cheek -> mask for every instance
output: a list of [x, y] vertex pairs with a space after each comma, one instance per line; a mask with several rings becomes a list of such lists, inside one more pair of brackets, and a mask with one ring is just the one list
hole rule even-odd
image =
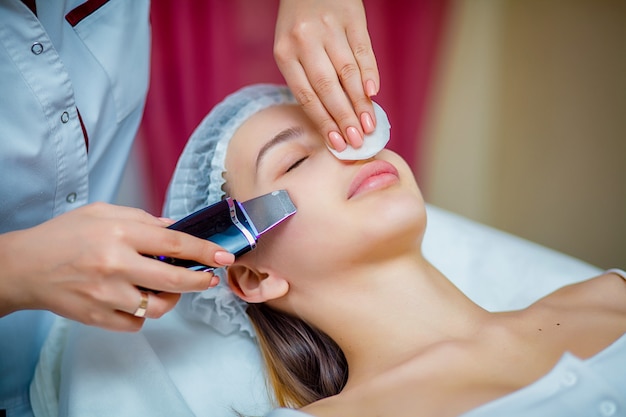
[[405, 192], [392, 193], [392, 199], [372, 199], [370, 204], [360, 204], [356, 207], [327, 200], [312, 201], [312, 193], [299, 196], [300, 209], [297, 214], [262, 237], [256, 250], [251, 253], [257, 266], [265, 267], [279, 272], [293, 284], [306, 287], [314, 282], [324, 282], [326, 278], [331, 278], [338, 268], [342, 270], [387, 257], [394, 257], [403, 252], [414, 249], [424, 231], [425, 225], [425, 216], [419, 195]]
[[278, 271], [286, 277], [307, 279], [305, 277], [313, 275], [328, 274], [328, 269], [334, 268], [333, 262], [337, 259], [331, 259], [331, 255], [338, 252], [335, 245], [339, 243], [329, 232], [331, 228], [329, 216], [323, 210], [328, 207], [314, 203], [306, 202], [301, 198], [299, 202], [301, 207], [295, 215], [263, 236], [259, 241], [255, 256], [255, 261], [257, 265]]
[[[308, 202], [288, 226], [291, 228], [282, 245], [284, 251], [301, 252], [288, 254], [298, 258], [319, 274], [326, 273], [330, 270], [347, 267], [381, 257], [391, 256], [415, 248], [415, 242], [420, 242], [426, 227], [425, 209], [421, 194], [409, 184], [405, 187], [388, 190], [359, 201], [346, 201], [326, 199]], [[303, 198], [311, 198], [312, 192]]]

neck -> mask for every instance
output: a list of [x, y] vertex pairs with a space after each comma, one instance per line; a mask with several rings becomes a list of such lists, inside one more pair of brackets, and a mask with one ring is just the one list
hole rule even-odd
[[[480, 323], [489, 314], [463, 294], [442, 274], [421, 256], [407, 256], [374, 266], [369, 265], [361, 270], [352, 269], [346, 272], [339, 272], [332, 279], [334, 287], [322, 292], [307, 291], [294, 299], [292, 306], [298, 306], [296, 313], [332, 337], [342, 349], [348, 361], [350, 372], [349, 384], [362, 380], [399, 365], [431, 347], [443, 342], [468, 338], [478, 331]], [[350, 294], [340, 297], [336, 294]]]

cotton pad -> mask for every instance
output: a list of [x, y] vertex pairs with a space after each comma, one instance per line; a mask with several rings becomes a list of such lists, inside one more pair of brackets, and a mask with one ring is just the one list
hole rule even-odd
[[390, 122], [384, 110], [375, 102], [373, 104], [376, 121], [376, 129], [371, 133], [365, 135], [363, 144], [360, 148], [356, 149], [349, 145], [341, 153], [331, 148], [327, 145], [329, 149], [338, 159], [345, 160], [364, 160], [372, 157], [382, 150], [390, 140]]

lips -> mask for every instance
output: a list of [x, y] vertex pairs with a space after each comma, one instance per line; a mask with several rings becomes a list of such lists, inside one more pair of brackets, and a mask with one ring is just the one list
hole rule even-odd
[[399, 181], [399, 174], [396, 168], [388, 162], [381, 160], [374, 160], [363, 165], [354, 178], [349, 188], [347, 197], [349, 199], [359, 194], [373, 190], [383, 188], [396, 183]]

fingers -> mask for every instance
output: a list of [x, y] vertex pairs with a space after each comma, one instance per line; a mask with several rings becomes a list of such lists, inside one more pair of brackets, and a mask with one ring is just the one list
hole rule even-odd
[[373, 115], [373, 107], [369, 99], [365, 94], [358, 65], [346, 40], [345, 41], [328, 49], [323, 49], [319, 46], [304, 49], [308, 51], [296, 61], [285, 63], [281, 69], [290, 88], [308, 116], [318, 128], [331, 147], [339, 151], [344, 150], [347, 143], [356, 148], [362, 146], [364, 133], [369, 133], [374, 130], [375, 122]]
[[318, 9], [307, 9], [307, 3], [301, 4], [301, 10], [288, 9], [290, 4], [281, 2], [274, 51], [276, 61], [287, 83], [305, 112], [318, 128], [329, 145], [339, 151], [345, 150], [346, 143], [356, 148], [362, 146], [364, 134], [374, 132], [376, 122], [373, 108], [370, 98], [379, 91], [379, 76], [376, 61], [367, 30], [364, 8], [360, 2], [341, 3], [341, 7], [337, 7], [338, 3], [327, 2]]
[[[92, 210], [102, 209], [101, 216], [122, 221], [117, 227], [113, 225], [115, 229], [112, 233], [117, 234], [119, 239], [125, 239], [140, 253], [148, 255], [167, 256], [196, 261], [211, 266], [218, 267], [230, 265], [234, 261], [234, 257], [226, 252], [219, 246], [209, 241], [195, 237], [189, 234], [173, 230], [167, 229], [174, 221], [166, 218], [156, 218], [143, 210], [134, 208], [108, 205], [100, 203], [93, 204]], [[145, 226], [157, 226], [155, 227], [143, 227]]]
[[133, 284], [139, 287], [161, 292], [178, 293], [203, 291], [218, 284], [219, 280], [211, 271], [195, 271], [179, 266], [172, 265], [153, 259], [147, 257], [143, 257], [133, 264], [131, 268], [127, 270], [128, 275], [133, 277]]
[[[347, 40], [359, 67], [361, 79], [363, 83], [361, 87], [367, 97], [370, 98], [378, 94], [380, 87], [380, 81], [377, 63], [366, 25], [361, 27], [351, 28], [347, 29]], [[366, 19], [363, 16], [363, 24]]]
[[[370, 133], [375, 129], [375, 117], [372, 103], [369, 96], [366, 92], [366, 87], [377, 93], [378, 76], [372, 49], [365, 30], [366, 40], [356, 39], [351, 41], [350, 37], [342, 39], [338, 42], [334, 42], [326, 46], [326, 51], [341, 84], [349, 99], [350, 111], [350, 116], [359, 118], [355, 127], [359, 127], [359, 134]], [[341, 116], [342, 109], [328, 108], [331, 114]], [[375, 77], [372, 73], [372, 60], [374, 65]], [[343, 122], [339, 121], [340, 127]]]
[[[82, 322], [85, 324], [92, 325], [111, 330], [135, 332], [140, 330], [147, 318], [157, 319], [161, 317], [172, 309], [180, 297], [180, 294], [168, 294], [166, 293], [156, 294], [149, 292], [145, 292], [148, 301], [145, 305], [146, 311], [142, 317], [135, 314], [141, 301], [139, 301], [135, 307], [126, 307], [123, 309], [110, 311], [103, 311], [102, 314], [94, 314], [93, 312], [89, 315], [90, 319]], [[129, 309], [135, 310], [129, 313]], [[138, 290], [135, 291], [140, 294]]]
[[[92, 242], [85, 241], [82, 253], [91, 252], [79, 261], [78, 268], [85, 271], [86, 275], [96, 272], [98, 277], [103, 278], [112, 286], [116, 283], [122, 283], [116, 289], [119, 293], [130, 287], [134, 295], [137, 286], [165, 293], [179, 293], [205, 290], [217, 284], [218, 280], [211, 272], [192, 271], [182, 267], [171, 265], [142, 255], [151, 255], [171, 257], [196, 261], [202, 264], [217, 267], [231, 265], [235, 256], [226, 252], [219, 246], [209, 241], [178, 231], [168, 229], [164, 226], [171, 224], [170, 220], [156, 218], [142, 210], [101, 204], [90, 207], [92, 217], [103, 219], [104, 223], [88, 234], [89, 239], [98, 239]], [[155, 315], [163, 314], [163, 299], [169, 299], [175, 296], [157, 295]], [[116, 310], [121, 307], [117, 305], [109, 305]], [[126, 298], [136, 297], [127, 294]]]
[[168, 222], [152, 216], [142, 210], [100, 204], [88, 207], [88, 221], [81, 228], [85, 233], [82, 250], [79, 252], [80, 258], [72, 261], [78, 263], [77, 268], [87, 274], [93, 271], [102, 277], [122, 280], [130, 284], [155, 290], [175, 293], [205, 290], [212, 285], [212, 274], [193, 271], [151, 259], [143, 255], [163, 256], [195, 261], [205, 265], [216, 267], [226, 266], [234, 262], [234, 257], [212, 242], [178, 231], [165, 228]]
[[[216, 285], [220, 280], [210, 271], [196, 271], [173, 265], [148, 257], [141, 256], [129, 265], [127, 274], [133, 277], [133, 283], [137, 286], [167, 293], [195, 292], [205, 290]], [[145, 239], [137, 243], [138, 251], [144, 254], [162, 256], [196, 261], [205, 265], [220, 267], [231, 265], [234, 261], [234, 255], [225, 251], [219, 246], [211, 242], [177, 231], [166, 229], [158, 229], [159, 236], [153, 240]]]
[[87, 211], [89, 215], [96, 217], [121, 220], [133, 221], [148, 225], [162, 227], [171, 225], [173, 222], [171, 219], [156, 217], [148, 213], [144, 210], [137, 208], [113, 205], [100, 202], [96, 202], [83, 207], [79, 210]]
[[[342, 89], [337, 78], [323, 78], [325, 73], [335, 73], [333, 68], [328, 61], [325, 70], [320, 65], [316, 75], [307, 76], [300, 62], [294, 61], [288, 65], [292, 68], [283, 71], [288, 84], [296, 99], [307, 115], [313, 122], [331, 147], [340, 151], [345, 150], [347, 140], [354, 146], [359, 146], [359, 130], [355, 134], [353, 128], [359, 124], [348, 99]], [[348, 108], [341, 116], [336, 117], [342, 120], [341, 128], [331, 114], [332, 110], [336, 111]], [[315, 86], [310, 85], [310, 78], [316, 78], [317, 82]], [[350, 132], [352, 136], [348, 137], [348, 130], [351, 126]], [[325, 99], [325, 103], [320, 100], [321, 96]], [[315, 71], [310, 66], [309, 71]]]
[[147, 318], [159, 318], [172, 309], [180, 297], [180, 294], [157, 294], [146, 292], [145, 313], [140, 317], [135, 314], [142, 303], [142, 293], [136, 288], [130, 286], [124, 291], [115, 291], [115, 297], [105, 301], [90, 297], [83, 297], [77, 296], [69, 299], [70, 303], [56, 310], [57, 314], [88, 325], [116, 331], [139, 331]]
[[[136, 209], [128, 213], [127, 219], [136, 220], [138, 224], [129, 223], [133, 230], [128, 233], [131, 245], [143, 254], [149, 255], [164, 256], [196, 261], [206, 265], [217, 267], [228, 266], [234, 262], [234, 256], [224, 250], [218, 245], [205, 239], [201, 239], [187, 233], [165, 228], [173, 223], [171, 219], [161, 218], [156, 218], [141, 210]], [[159, 226], [158, 228], [142, 228], [142, 225]]]
[[[121, 331], [136, 331], [140, 330], [144, 323], [146, 318], [157, 319], [173, 309], [180, 298], [180, 294], [168, 293], [155, 293], [148, 291], [141, 291], [136, 288], [129, 288], [125, 292], [119, 291], [114, 303], [100, 303], [94, 302], [89, 304], [85, 313], [74, 317], [73, 319], [88, 325], [96, 326], [110, 330]], [[125, 293], [124, 296], [119, 296], [120, 293]]]
[[[376, 122], [372, 104], [370, 99], [377, 94], [380, 88], [380, 81], [377, 63], [366, 26], [356, 30], [350, 28], [347, 32], [347, 41], [355, 59], [360, 72], [360, 77], [354, 77], [355, 80], [348, 86], [343, 83], [361, 120], [363, 128], [365, 133], [370, 133], [374, 131]], [[363, 120], [363, 114], [366, 112], [373, 120], [373, 124], [367, 127]], [[364, 91], [366, 98], [363, 98]]]

